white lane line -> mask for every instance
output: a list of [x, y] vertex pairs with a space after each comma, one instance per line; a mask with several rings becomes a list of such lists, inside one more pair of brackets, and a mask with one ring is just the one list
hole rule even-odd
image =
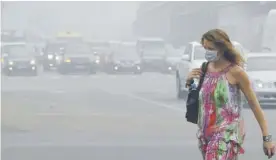
[[57, 94], [65, 93], [65, 91], [63, 90], [56, 90], [52, 91], [48, 91], [51, 93], [59, 93]]
[[[198, 142], [196, 138], [191, 139], [185, 138], [182, 144], [181, 142], [177, 143], [165, 143], [159, 142], [161, 143], [147, 142], [143, 142], [145, 141], [139, 142], [131, 142], [127, 143], [117, 142], [107, 142], [87, 141], [73, 142], [69, 140], [63, 139], [62, 138], [57, 140], [58, 139], [51, 140], [51, 141], [43, 139], [37, 139], [38, 142], [33, 142], [29, 141], [28, 139], [32, 139], [31, 138], [27, 137], [27, 142], [22, 142], [22, 138], [24, 137], [23, 133], [22, 136], [18, 135], [19, 136], [14, 138], [17, 138], [12, 142], [7, 141], [3, 142], [2, 140], [2, 146], [0, 146], [4, 149], [10, 148], [29, 147], [64, 147], [72, 146], [77, 147], [82, 146], [80, 147], [87, 146], [95, 146], [100, 147], [98, 146], [109, 147], [157, 147], [159, 148], [164, 146], [165, 147], [177, 147], [177, 146], [181, 148], [186, 147], [192, 147], [196, 149], [197, 145], [198, 147]], [[245, 144], [244, 147], [248, 150], [259, 150], [259, 147], [255, 145], [251, 145]], [[33, 137], [32, 141], [34, 140]]]
[[132, 98], [135, 99], [151, 104], [162, 107], [172, 110], [183, 112], [185, 112], [185, 110], [174, 106], [173, 105], [169, 105], [164, 103], [161, 103], [157, 101], [152, 100], [142, 97], [131, 94], [124, 94], [124, 95]]
[[134, 147], [144, 146], [151, 147], [158, 147], [162, 146], [166, 147], [171, 146], [188, 147], [186, 146], [196, 147], [197, 145], [194, 140], [190, 140], [188, 144], [186, 140], [184, 144], [165, 144], [161, 142], [161, 143], [138, 143], [132, 142], [134, 143], [126, 143], [126, 144], [119, 142], [91, 142], [87, 141], [83, 142], [66, 142], [62, 141], [58, 142], [57, 140], [52, 142], [47, 142], [45, 139], [43, 143], [41, 139], [40, 141], [36, 143], [28, 142], [23, 143], [21, 142], [15, 142], [9, 143], [11, 142], [6, 142], [8, 144], [4, 144], [6, 143], [2, 144], [3, 149], [4, 148], [8, 148], [27, 147], [51, 147], [56, 146], [54, 147], [73, 146], [75, 147], [80, 146], [95, 146], [114, 147], [125, 147], [129, 146]]
[[[91, 113], [75, 113], [77, 112], [71, 113], [57, 113], [51, 112], [53, 113], [49, 113], [43, 112], [45, 113], [35, 113], [35, 116], [54, 116], [71, 117], [93, 117], [91, 116], [96, 117], [134, 117], [138, 116], [140, 117], [141, 115], [128, 114], [124, 114], [118, 113], [120, 114], [104, 113], [97, 112]], [[148, 117], [152, 117], [152, 115], [142, 115]]]
[[153, 100], [152, 100], [142, 97], [132, 94], [128, 93], [115, 93], [108, 90], [102, 88], [98, 88], [98, 89], [103, 91], [109, 94], [118, 95], [122, 95], [135, 99], [151, 104], [153, 104], [153, 105], [165, 108], [176, 111], [181, 112], [185, 112], [185, 110], [181, 108], [173, 106], [174, 105], [170, 105], [163, 103]]
[[55, 147], [72, 146], [76, 147], [81, 146], [81, 147], [86, 146], [95, 146], [100, 147], [98, 146], [109, 147], [145, 147], [143, 146], [152, 147], [157, 147], [159, 148], [163, 146], [166, 147], [172, 146], [173, 147], [179, 146], [180, 147], [194, 147], [198, 146], [198, 144], [196, 140], [193, 140], [185, 141], [185, 143], [177, 143], [173, 144], [168, 143], [168, 144], [160, 142], [161, 143], [140, 142], [136, 142], [124, 143], [126, 144], [119, 142], [104, 142], [90, 141], [73, 142], [62, 140], [59, 141], [57, 140], [51, 142], [44, 140], [38, 140], [40, 141], [36, 143], [28, 142], [30, 141], [21, 143], [23, 142], [22, 141], [14, 142], [6, 142], [2, 143], [2, 145], [3, 149], [8, 148], [27, 147]]
[[77, 79], [82, 77], [79, 75], [72, 75], [74, 76], [70, 76], [70, 78]]
[[52, 76], [54, 77], [50, 77], [50, 79], [61, 79], [61, 76]]

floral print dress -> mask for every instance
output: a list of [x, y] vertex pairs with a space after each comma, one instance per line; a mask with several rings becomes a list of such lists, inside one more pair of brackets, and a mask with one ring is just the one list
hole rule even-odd
[[229, 83], [227, 79], [226, 74], [233, 65], [233, 63], [227, 67], [221, 72], [207, 72], [204, 79], [200, 93], [199, 100], [199, 116], [198, 125], [199, 129], [197, 135], [199, 142], [199, 147], [202, 153], [205, 160], [236, 160], [238, 155], [244, 153], [242, 146], [245, 134], [244, 131], [244, 121], [242, 115], [243, 97], [241, 92], [237, 85], [233, 85]]

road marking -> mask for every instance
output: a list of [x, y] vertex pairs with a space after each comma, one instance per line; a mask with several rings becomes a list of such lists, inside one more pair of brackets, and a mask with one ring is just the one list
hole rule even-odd
[[60, 94], [61, 93], [65, 93], [65, 91], [63, 90], [53, 90], [55, 91], [50, 91], [50, 93], [56, 93]]
[[172, 110], [180, 112], [186, 112], [185, 110], [178, 107], [176, 107], [172, 105], [170, 105], [163, 103], [153, 100], [152, 100], [138, 96], [133, 94], [127, 93], [115, 93], [108, 90], [102, 88], [98, 88], [98, 89], [103, 91], [109, 94], [118, 95], [122, 95], [135, 99], [151, 104]]
[[50, 79], [61, 79], [61, 76], [52, 76], [54, 77], [50, 77]]
[[157, 101], [152, 100], [145, 98], [135, 95], [131, 94], [124, 94], [124, 95], [132, 98], [135, 99], [146, 102], [147, 103], [148, 103], [158, 106], [173, 110], [183, 112], [184, 112], [186, 111], [182, 109], [174, 106], [163, 103], [161, 103]]
[[[2, 142], [2, 148], [5, 149], [9, 148], [30, 147], [54, 147], [52, 146], [59, 147], [64, 147], [72, 146], [76, 147], [81, 146], [95, 146], [100, 147], [98, 146], [109, 147], [159, 147], [157, 148], [164, 147], [181, 147], [179, 148], [186, 147], [192, 147], [196, 149], [197, 146], [198, 148], [198, 142], [196, 138], [190, 139], [186, 138], [184, 139], [180, 139], [180, 142], [174, 143], [166, 143], [162, 142], [158, 143], [144, 142], [146, 141], [138, 142], [132, 142], [127, 143], [117, 142], [107, 142], [85, 141], [81, 141], [77, 142], [71, 141], [62, 137], [59, 139], [54, 139], [51, 141], [43, 139], [36, 139], [36, 142], [32, 142], [28, 139], [30, 139], [34, 140], [33, 136], [32, 138], [27, 137], [27, 141], [26, 139], [25, 142], [22, 142], [22, 138], [24, 137], [24, 133], [22, 134], [18, 134], [14, 136], [18, 136], [16, 137], [12, 137], [13, 135], [9, 135], [10, 137], [15, 138], [17, 138], [15, 140], [11, 142], [7, 141], [6, 142]], [[259, 148], [258, 146], [245, 144], [245, 148], [249, 150], [258, 150]], [[182, 142], [181, 144], [182, 140], [184, 140], [183, 143]]]
[[146, 115], [142, 114], [144, 115], [135, 114], [137, 115], [133, 114], [117, 114], [96, 112], [90, 113], [75, 113], [77, 112], [69, 113], [59, 113], [51, 112], [53, 113], [49, 112], [47, 112], [42, 113], [35, 113], [35, 116], [54, 116], [71, 117], [93, 117], [91, 116], [98, 117], [132, 117], [132, 118], [137, 116], [141, 117], [142, 116], [149, 117], [153, 117], [153, 115]]
[[22, 141], [18, 142], [14, 142], [10, 143], [11, 142], [5, 142], [8, 144], [2, 143], [2, 146], [5, 150], [5, 148], [9, 148], [28, 147], [51, 147], [56, 146], [54, 147], [72, 146], [76, 147], [81, 146], [95, 146], [100, 147], [98, 146], [109, 147], [157, 147], [159, 148], [163, 146], [166, 147], [172, 146], [173, 147], [179, 146], [180, 147], [194, 147], [198, 146], [198, 144], [196, 140], [193, 140], [185, 141], [185, 143], [168, 144], [160, 142], [161, 143], [147, 143], [149, 142], [142, 143], [144, 142], [138, 143], [132, 142], [134, 143], [126, 143], [114, 142], [93, 142], [85, 141], [77, 142], [73, 142], [62, 140], [59, 143], [58, 140], [45, 142], [41, 142], [41, 139], [40, 141], [36, 143], [28, 142], [22, 143]]

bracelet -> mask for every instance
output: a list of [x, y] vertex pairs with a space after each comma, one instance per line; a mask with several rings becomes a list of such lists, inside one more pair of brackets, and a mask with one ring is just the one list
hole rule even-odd
[[263, 136], [263, 141], [266, 142], [272, 142], [272, 135], [267, 135], [269, 136]]

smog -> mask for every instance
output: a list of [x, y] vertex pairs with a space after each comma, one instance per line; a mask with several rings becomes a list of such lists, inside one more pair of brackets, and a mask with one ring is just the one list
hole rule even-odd
[[[230, 37], [229, 42], [235, 51], [244, 59], [243, 70], [249, 77], [262, 109], [269, 127], [269, 134], [276, 136], [276, 129], [274, 123], [276, 119], [276, 2], [241, 2], [237, 1], [233, 2], [145, 1], [59, 1], [1, 1], [1, 152], [3, 160], [168, 160], [193, 160], [202, 159], [202, 154], [198, 148], [199, 119], [198, 125], [190, 123], [187, 119], [187, 100], [191, 94], [201, 84], [200, 77], [192, 79], [193, 85], [189, 88], [188, 74], [195, 68], [200, 69], [210, 57], [206, 56], [211, 50], [204, 43], [204, 34], [213, 29], [221, 29]], [[263, 152], [262, 133], [248, 102], [245, 95], [239, 108], [245, 121], [246, 138], [242, 146], [246, 152], [238, 158], [242, 160], [260, 160], [267, 157]], [[205, 78], [210, 78], [211, 73], [206, 71]], [[231, 92], [235, 89], [230, 87], [223, 89]], [[223, 91], [218, 91], [209, 95], [216, 95]], [[227, 103], [232, 103], [233, 99], [227, 99]], [[208, 69], [215, 67], [208, 63]], [[202, 86], [206, 85], [203, 81]]]

